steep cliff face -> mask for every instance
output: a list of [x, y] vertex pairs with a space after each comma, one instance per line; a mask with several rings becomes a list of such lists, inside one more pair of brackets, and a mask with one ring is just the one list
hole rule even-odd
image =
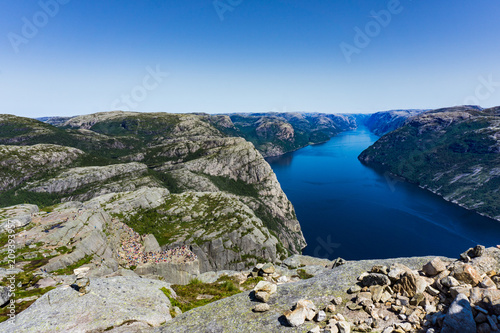
[[380, 167], [434, 192], [453, 202], [493, 218], [500, 219], [500, 108], [482, 109], [475, 107], [464, 106], [428, 111], [410, 119], [399, 129], [384, 136], [360, 155], [359, 159], [369, 165]]
[[[282, 190], [271, 168], [252, 144], [239, 137], [231, 137], [216, 128], [231, 127], [229, 117], [201, 115], [181, 115], [157, 113], [110, 112], [70, 118], [59, 128], [33, 121], [39, 127], [61, 133], [62, 146], [55, 146], [67, 152], [59, 164], [53, 155], [38, 159], [39, 163], [32, 168], [38, 171], [29, 177], [19, 177], [6, 183], [4, 189], [10, 189], [13, 195], [1, 200], [5, 204], [16, 204], [18, 199], [43, 206], [60, 202], [82, 202], [119, 193], [138, 195], [154, 188], [164, 188], [169, 194], [162, 203], [163, 209], [136, 207], [130, 211], [115, 212], [123, 221], [157, 237], [164, 248], [175, 245], [188, 245], [203, 259], [202, 270], [237, 268], [259, 261], [273, 261], [301, 251], [305, 242], [292, 205]], [[2, 163], [22, 169], [32, 154], [37, 137], [30, 137], [25, 146], [2, 146], [6, 150], [22, 151], [14, 157], [4, 153]], [[220, 232], [199, 233], [210, 228], [210, 223]], [[188, 223], [180, 214], [180, 210], [192, 218]], [[198, 216], [190, 215], [192, 209], [203, 211]], [[40, 168], [51, 161], [53, 170]], [[172, 226], [178, 226], [183, 233], [173, 232]], [[193, 200], [201, 204], [195, 207], [188, 204]], [[57, 135], [48, 138], [57, 143]]]

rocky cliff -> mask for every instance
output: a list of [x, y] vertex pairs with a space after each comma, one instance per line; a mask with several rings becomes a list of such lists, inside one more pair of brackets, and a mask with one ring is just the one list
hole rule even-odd
[[384, 136], [360, 155], [359, 159], [369, 165], [381, 168], [442, 196], [447, 200], [495, 219], [500, 219], [500, 168], [500, 112], [498, 107], [484, 110], [477, 107], [462, 106], [429, 111], [408, 119], [402, 127]]
[[217, 119], [207, 115], [180, 115], [159, 113], [108, 112], [70, 118], [58, 127], [33, 120], [11, 116], [1, 116], [0, 128], [8, 129], [3, 134], [5, 145], [0, 146], [0, 170], [3, 174], [0, 187], [0, 205], [6, 206], [27, 202], [44, 206], [67, 202], [76, 205], [86, 204], [94, 198], [122, 193], [128, 198], [161, 188], [167, 191], [159, 209], [132, 205], [133, 209], [120, 211], [119, 219], [143, 233], [152, 234], [159, 240], [162, 247], [189, 246], [202, 259], [200, 269], [204, 271], [217, 269], [242, 268], [258, 261], [275, 261], [294, 253], [299, 253], [305, 244], [293, 207], [282, 190], [271, 168], [252, 144], [242, 138], [229, 136], [215, 127], [224, 127], [224, 119]]

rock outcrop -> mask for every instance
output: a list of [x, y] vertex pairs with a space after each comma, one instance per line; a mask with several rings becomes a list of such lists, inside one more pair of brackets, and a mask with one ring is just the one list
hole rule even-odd
[[45, 294], [26, 310], [17, 316], [14, 324], [4, 323], [0, 324], [0, 331], [7, 333], [38, 332], [94, 332], [101, 331], [120, 332], [134, 332], [162, 325], [172, 318], [170, 312], [172, 306], [167, 296], [162, 292], [161, 288], [167, 288], [174, 296], [169, 284], [160, 281], [141, 278], [123, 277], [113, 277], [105, 279], [90, 279], [89, 292], [82, 295], [72, 287], [68, 285], [60, 287]]
[[0, 145], [0, 192], [8, 190], [17, 186], [35, 177], [44, 175], [53, 170], [57, 170], [70, 164], [85, 153], [78, 149], [56, 145], [40, 144], [30, 146], [12, 146]]

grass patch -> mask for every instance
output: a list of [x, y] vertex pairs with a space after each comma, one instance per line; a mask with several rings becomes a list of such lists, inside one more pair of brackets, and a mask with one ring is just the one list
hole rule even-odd
[[67, 268], [60, 269], [53, 272], [53, 274], [62, 275], [69, 275], [73, 274], [73, 270], [80, 267], [81, 266], [90, 263], [93, 258], [93, 257], [91, 254], [90, 256], [86, 256], [75, 263], [66, 267]]
[[74, 245], [73, 248], [69, 249], [69, 248], [65, 246], [61, 246], [61, 247], [56, 248], [56, 252], [57, 251], [61, 254], [65, 254], [70, 253], [75, 249]]
[[206, 177], [215, 185], [222, 191], [228, 192], [240, 196], [248, 196], [254, 198], [258, 198], [259, 194], [255, 186], [247, 183], [241, 180], [234, 180], [230, 178], [221, 176], [203, 175]]
[[308, 273], [303, 269], [298, 269], [297, 272], [297, 276], [298, 274], [299, 278], [305, 280], [305, 279], [309, 279], [315, 276]]
[[[23, 272], [15, 275], [16, 286], [18, 282], [22, 284], [21, 288], [17, 286], [12, 299], [17, 300], [34, 296], [41, 296], [53, 289], [55, 289], [55, 287], [38, 288], [30, 290], [27, 290], [28, 287], [31, 287], [37, 283], [41, 278], [40, 276], [34, 276], [32, 272]], [[16, 315], [28, 308], [32, 304], [37, 300], [31, 300], [15, 304], [15, 313]], [[9, 319], [8, 314], [10, 313], [10, 309], [6, 306], [1, 308], [0, 309], [0, 323]], [[6, 278], [0, 283], [0, 285], [5, 285], [9, 284]]]
[[[184, 286], [180, 285], [172, 285], [172, 289], [177, 293], [177, 299], [173, 299], [169, 292], [168, 295], [162, 288], [162, 290], [170, 300], [173, 306], [178, 306], [183, 312], [188, 311], [194, 308], [203, 306], [205, 305], [221, 299], [232, 296], [241, 292], [242, 290], [237, 286], [237, 282], [233, 279], [226, 276], [223, 276], [213, 283], [204, 283], [197, 279], [192, 280], [189, 284]], [[198, 297], [204, 295], [205, 298]]]

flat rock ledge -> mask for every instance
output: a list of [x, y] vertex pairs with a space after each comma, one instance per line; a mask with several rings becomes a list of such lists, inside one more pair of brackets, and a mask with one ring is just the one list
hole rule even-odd
[[128, 277], [121, 276], [104, 279], [97, 278], [91, 279], [88, 292], [83, 295], [68, 285], [57, 288], [44, 295], [31, 306], [17, 316], [14, 325], [7, 322], [0, 324], [0, 332], [9, 333], [35, 332], [39, 333], [68, 332], [138, 332], [158, 326], [172, 319], [170, 312], [170, 301], [160, 289], [165, 287], [169, 290], [170, 284], [161, 281], [135, 277]]

